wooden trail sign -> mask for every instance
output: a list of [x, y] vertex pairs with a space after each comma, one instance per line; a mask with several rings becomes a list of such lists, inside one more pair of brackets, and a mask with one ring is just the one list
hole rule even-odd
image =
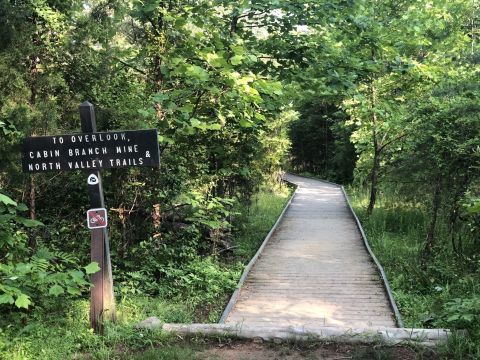
[[31, 137], [24, 139], [22, 146], [22, 167], [24, 172], [64, 171], [83, 170], [95, 170], [134, 166], [158, 166], [159, 162], [158, 136], [156, 129], [146, 130], [83, 133], [68, 135]]
[[98, 263], [101, 270], [92, 275], [91, 280], [93, 284], [91, 291], [90, 322], [93, 329], [97, 332], [102, 332], [104, 320], [116, 321], [109, 242], [107, 228], [107, 212], [105, 208], [102, 180], [99, 170], [104, 169], [137, 166], [159, 167], [160, 162], [158, 138], [156, 129], [145, 130], [103, 132], [97, 132], [94, 106], [89, 101], [80, 104], [81, 134], [51, 136], [31, 137], [24, 139], [22, 146], [22, 167], [24, 172], [31, 173], [49, 171], [66, 171], [81, 170], [86, 171], [86, 176], [90, 201], [90, 209], [87, 214], [91, 235], [91, 261]]

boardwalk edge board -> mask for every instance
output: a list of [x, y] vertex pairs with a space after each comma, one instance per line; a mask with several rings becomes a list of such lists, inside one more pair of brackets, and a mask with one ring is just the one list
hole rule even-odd
[[232, 295], [219, 321], [219, 324], [224, 324], [234, 306], [237, 302], [241, 287], [242, 287], [251, 269], [256, 262], [266, 245], [270, 239], [273, 235], [284, 216], [292, 201], [297, 191], [298, 187], [294, 184], [285, 179], [281, 180], [295, 186], [295, 190], [294, 191], [277, 220], [263, 241], [256, 253], [245, 268], [233, 294]]
[[193, 335], [198, 334], [220, 336], [230, 336], [247, 339], [282, 340], [315, 341], [313, 340], [333, 341], [337, 343], [382, 343], [393, 345], [408, 343], [413, 343], [425, 346], [434, 346], [440, 343], [446, 342], [451, 334], [450, 330], [444, 329], [387, 328], [364, 328], [318, 327], [299, 326], [279, 327], [266, 326], [262, 327], [245, 325], [215, 324], [170, 324], [166, 323], [162, 324], [158, 318], [154, 317], [150, 317], [138, 324], [135, 328], [142, 329], [158, 329], [183, 335]]
[[345, 198], [351, 213], [360, 232], [365, 246], [369, 254], [373, 260], [380, 274], [384, 288], [387, 294], [388, 298], [396, 319], [396, 322], [399, 328], [404, 328], [404, 324], [402, 318], [395, 301], [389, 283], [388, 279], [385, 272], [383, 268], [371, 249], [366, 235], [359, 219], [354, 211], [343, 185], [336, 185], [341, 187], [342, 192]]

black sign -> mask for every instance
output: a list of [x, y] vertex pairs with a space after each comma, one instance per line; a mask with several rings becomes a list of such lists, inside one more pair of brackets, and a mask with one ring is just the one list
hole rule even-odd
[[85, 170], [94, 170], [135, 166], [145, 166], [154, 167], [159, 166], [159, 151], [157, 129], [145, 130], [105, 132], [83, 133], [68, 135], [30, 137], [23, 140], [22, 147], [22, 167], [24, 172], [62, 171]]

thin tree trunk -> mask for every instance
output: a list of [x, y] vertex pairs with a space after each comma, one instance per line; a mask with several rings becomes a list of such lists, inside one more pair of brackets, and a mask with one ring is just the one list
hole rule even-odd
[[[32, 109], [34, 109], [36, 105], [37, 95], [38, 91], [37, 87], [37, 83], [38, 67], [40, 60], [36, 53], [35, 53], [30, 56], [29, 79], [30, 77], [30, 96], [29, 103]], [[30, 218], [35, 221], [36, 218], [36, 188], [35, 175], [31, 175], [30, 188]], [[35, 47], [39, 42], [38, 34], [34, 34], [32, 40], [32, 45]], [[34, 129], [30, 135], [35, 136], [37, 131]], [[34, 17], [34, 22], [36, 22], [36, 17]]]
[[[31, 60], [30, 75], [31, 80], [30, 91], [31, 91], [30, 96], [30, 105], [33, 109], [36, 104], [37, 92], [36, 81], [38, 58], [34, 55]], [[35, 206], [36, 200], [36, 190], [35, 175], [31, 175], [30, 188], [30, 218], [35, 221], [36, 215], [36, 210]], [[30, 134], [35, 137], [35, 130]]]
[[458, 254], [460, 251], [459, 247], [456, 246], [454, 229], [458, 219], [460, 205], [458, 202], [460, 195], [458, 191], [455, 195], [450, 211], [448, 225], [448, 231], [451, 241], [452, 248], [454, 252]]
[[439, 179], [436, 184], [433, 196], [432, 207], [432, 211], [430, 223], [428, 229], [426, 238], [424, 252], [426, 256], [432, 253], [435, 242], [435, 231], [438, 213], [440, 207], [441, 193], [441, 182]]
[[451, 241], [453, 251], [457, 254], [461, 252], [461, 237], [459, 239], [458, 247], [455, 241], [455, 227], [457, 223], [459, 218], [460, 206], [460, 200], [465, 193], [468, 187], [469, 181], [469, 177], [465, 176], [461, 181], [459, 186], [455, 192], [450, 210], [448, 226], [448, 231]]
[[[29, 77], [30, 83], [30, 95], [29, 104], [32, 109], [36, 108], [36, 103], [38, 92], [37, 84], [38, 70], [40, 59], [35, 51], [30, 57]], [[36, 179], [36, 175], [31, 174], [30, 180], [29, 205], [30, 205], [29, 212], [30, 219], [36, 220], [36, 192], [37, 188]], [[33, 232], [30, 230], [28, 243], [30, 248], [33, 250], [37, 247], [36, 239]], [[34, 33], [32, 40], [32, 44], [34, 48], [39, 45], [40, 41], [38, 33]], [[30, 135], [35, 137], [36, 133], [35, 127]], [[36, 25], [36, 16], [34, 16], [33, 19], [34, 24]]]
[[374, 157], [373, 164], [371, 172], [371, 180], [370, 195], [369, 204], [367, 210], [367, 215], [371, 215], [375, 206], [377, 197], [378, 187], [378, 178], [380, 167], [380, 154], [376, 148], [374, 152]]
[[237, 32], [238, 28], [238, 23], [239, 17], [238, 12], [235, 12], [235, 13], [232, 18], [230, 24], [230, 35], [234, 34]]
[[378, 143], [376, 124], [377, 126], [377, 116], [375, 111], [376, 97], [376, 91], [375, 87], [372, 82], [371, 89], [371, 100], [372, 122], [372, 139], [374, 151], [374, 156], [373, 163], [370, 175], [371, 179], [370, 197], [369, 204], [367, 210], [367, 214], [369, 217], [372, 213], [375, 206], [377, 196], [378, 186], [378, 178], [380, 167], [380, 154], [381, 150]]

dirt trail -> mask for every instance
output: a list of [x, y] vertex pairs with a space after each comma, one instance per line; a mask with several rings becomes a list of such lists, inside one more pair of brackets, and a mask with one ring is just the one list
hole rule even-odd
[[332, 344], [328, 345], [310, 344], [311, 345], [280, 344], [232, 343], [234, 344], [211, 347], [203, 351], [196, 354], [195, 358], [201, 360], [296, 360], [300, 359], [311, 360], [344, 360], [348, 359], [365, 360], [379, 359], [392, 360], [412, 360], [417, 359], [434, 360], [439, 358], [431, 349], [418, 349], [414, 350], [407, 347], [389, 347], [358, 345], [354, 346], [350, 345], [338, 345]]

